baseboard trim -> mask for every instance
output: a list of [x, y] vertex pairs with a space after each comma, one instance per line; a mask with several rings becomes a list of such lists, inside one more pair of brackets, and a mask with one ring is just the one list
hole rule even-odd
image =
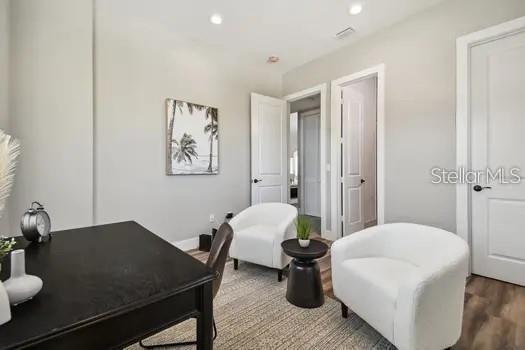
[[189, 239], [171, 242], [171, 244], [184, 251], [188, 251], [193, 249], [197, 249], [199, 246], [199, 239], [198, 237], [194, 237]]

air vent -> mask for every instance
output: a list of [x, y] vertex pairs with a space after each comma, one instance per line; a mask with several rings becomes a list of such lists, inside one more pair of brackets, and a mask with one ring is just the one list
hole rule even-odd
[[335, 36], [337, 39], [342, 39], [351, 34], [355, 32], [354, 28], [350, 27], [348, 27], [343, 30], [337, 33]]

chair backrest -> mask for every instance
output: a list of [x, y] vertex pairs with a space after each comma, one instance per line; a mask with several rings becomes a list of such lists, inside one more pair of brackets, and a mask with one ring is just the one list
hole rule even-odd
[[228, 223], [224, 223], [219, 227], [212, 244], [206, 265], [212, 269], [216, 276], [215, 280], [213, 282], [213, 298], [217, 293], [221, 284], [226, 261], [228, 256], [228, 252], [233, 238], [233, 230]]
[[237, 229], [236, 225], [240, 222], [242, 227], [247, 226], [247, 224], [256, 225], [277, 225], [283, 222], [294, 219], [297, 215], [297, 208], [287, 203], [261, 203], [247, 208], [240, 213], [230, 221], [231, 226]]
[[408, 261], [418, 266], [433, 265], [439, 265], [444, 262], [449, 261], [455, 261], [468, 253], [468, 247], [465, 241], [453, 233], [437, 228], [428, 226], [408, 223], [392, 223], [373, 227], [370, 232], [377, 231], [381, 244], [382, 256], [404, 260]]

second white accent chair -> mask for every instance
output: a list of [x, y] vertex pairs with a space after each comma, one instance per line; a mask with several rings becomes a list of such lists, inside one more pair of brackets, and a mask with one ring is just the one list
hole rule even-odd
[[465, 286], [468, 272], [468, 263], [469, 251], [467, 243], [455, 234], [436, 228], [413, 224], [398, 223], [372, 227], [337, 240], [331, 247], [333, 288], [335, 296], [342, 302], [343, 317], [347, 317], [348, 307], [373, 327], [400, 350], [412, 350], [421, 349], [436, 350], [450, 347], [456, 343], [461, 333]]
[[296, 237], [294, 221], [298, 213], [296, 207], [285, 203], [264, 203], [249, 207], [241, 212], [229, 222], [234, 231], [234, 235], [230, 250], [230, 255], [234, 260], [234, 268], [238, 270], [238, 264], [239, 260], [248, 262], [273, 268], [278, 270], [278, 280], [282, 281], [282, 270], [290, 263], [291, 259], [282, 251], [281, 244], [284, 240]]

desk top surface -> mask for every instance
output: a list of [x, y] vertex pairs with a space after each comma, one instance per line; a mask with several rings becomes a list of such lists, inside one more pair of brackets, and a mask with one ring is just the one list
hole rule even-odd
[[[40, 293], [31, 300], [11, 308], [12, 320], [0, 327], [0, 349], [47, 337], [74, 328], [82, 326], [113, 315], [127, 312], [174, 295], [180, 292], [203, 284], [213, 279], [213, 274], [205, 265], [157, 236], [135, 222], [123, 222], [111, 224], [54, 232], [50, 241], [41, 244], [29, 243], [22, 238], [17, 238], [17, 248], [24, 248], [26, 253], [26, 273], [38, 276], [43, 280], [43, 287]], [[9, 277], [10, 271], [9, 256], [3, 260], [0, 278], [3, 282]]]

